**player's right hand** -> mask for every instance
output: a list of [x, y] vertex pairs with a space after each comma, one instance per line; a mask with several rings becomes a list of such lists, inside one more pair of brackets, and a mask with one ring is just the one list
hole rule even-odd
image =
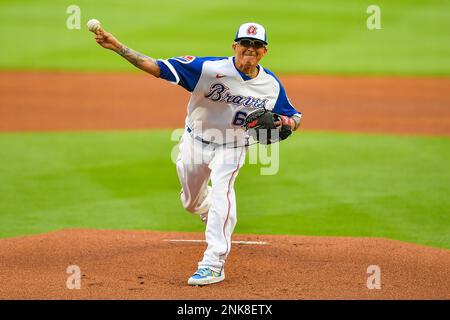
[[121, 43], [110, 33], [107, 32], [102, 29], [100, 29], [96, 34], [95, 39], [98, 44], [107, 49], [111, 50], [116, 51], [122, 47]]

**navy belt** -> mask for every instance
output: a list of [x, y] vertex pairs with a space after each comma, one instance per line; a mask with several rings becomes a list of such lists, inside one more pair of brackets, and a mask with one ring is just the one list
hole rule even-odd
[[[226, 143], [220, 144], [202, 139], [201, 137], [194, 134], [192, 129], [188, 126], [186, 124], [186, 130], [192, 137], [198, 141], [202, 142], [203, 144], [217, 146], [225, 146], [230, 144], [232, 143]], [[248, 146], [248, 139], [246, 143], [244, 146]]]
[[215, 143], [205, 140], [198, 136], [194, 134], [193, 135], [193, 130], [188, 126], [186, 126], [186, 128], [187, 132], [193, 136], [193, 138], [205, 144], [210, 145], [210, 144], [215, 145], [220, 145], [216, 143]]

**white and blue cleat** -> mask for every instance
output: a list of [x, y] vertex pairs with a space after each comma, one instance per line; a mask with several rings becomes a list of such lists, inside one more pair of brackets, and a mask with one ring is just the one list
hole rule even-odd
[[189, 278], [188, 280], [188, 284], [191, 285], [196, 286], [200, 286], [217, 283], [222, 281], [226, 278], [224, 272], [219, 273], [214, 271], [209, 268], [199, 268], [194, 275]]

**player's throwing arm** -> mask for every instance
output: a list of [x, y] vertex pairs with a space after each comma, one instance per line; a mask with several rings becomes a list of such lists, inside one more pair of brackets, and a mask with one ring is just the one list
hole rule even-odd
[[111, 50], [117, 53], [138, 68], [146, 72], [151, 74], [156, 77], [159, 77], [160, 73], [160, 69], [155, 59], [152, 58], [131, 49], [119, 42], [114, 36], [103, 29], [100, 23], [97, 19], [90, 19], [87, 24], [88, 29], [95, 34], [95, 38], [96, 42], [104, 48]]

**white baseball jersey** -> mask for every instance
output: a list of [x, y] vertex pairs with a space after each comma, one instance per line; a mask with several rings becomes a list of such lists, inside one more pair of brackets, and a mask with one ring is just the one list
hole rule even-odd
[[[236, 200], [234, 188], [234, 182], [244, 162], [247, 149], [245, 146], [246, 134], [242, 127], [247, 114], [244, 108], [250, 106], [269, 109], [276, 113], [288, 116], [300, 114], [290, 103], [280, 82], [270, 71], [260, 66], [257, 78], [249, 78], [235, 67], [234, 58], [202, 57], [185, 56], [166, 60], [157, 60], [160, 67], [160, 77], [183, 87], [191, 93], [186, 121], [186, 130], [179, 143], [179, 153], [176, 166], [182, 189], [180, 199], [185, 209], [193, 213], [208, 216], [205, 235], [208, 245], [202, 259], [198, 264], [199, 268], [209, 268], [222, 275], [225, 262], [231, 248], [231, 236], [237, 221]], [[236, 147], [216, 146], [220, 144], [239, 142]]]
[[289, 117], [300, 113], [292, 105], [287, 97], [285, 90], [278, 78], [270, 71], [260, 66], [258, 76], [251, 79], [236, 68], [234, 62], [234, 57], [204, 57], [184, 56], [157, 61], [161, 71], [160, 77], [181, 86], [192, 93], [188, 106], [188, 114], [186, 120], [186, 128], [207, 141], [213, 141], [217, 143], [230, 143], [234, 140], [244, 141], [246, 135], [242, 127], [247, 113], [241, 109], [247, 106], [260, 107]]

